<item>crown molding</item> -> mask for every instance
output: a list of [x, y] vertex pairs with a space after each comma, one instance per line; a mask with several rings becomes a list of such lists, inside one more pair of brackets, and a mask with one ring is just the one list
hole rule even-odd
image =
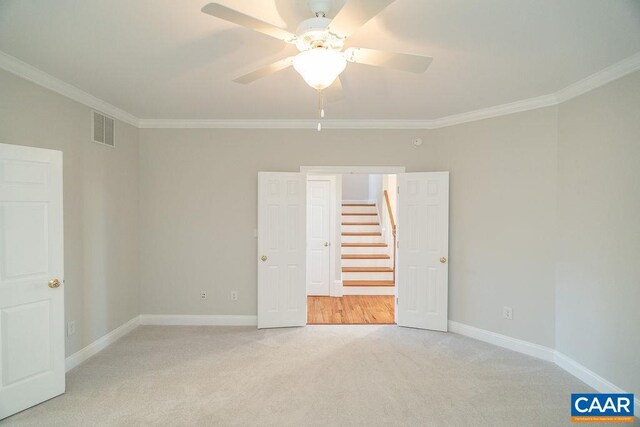
[[139, 126], [139, 119], [133, 115], [121, 109], [78, 88], [52, 76], [12, 56], [0, 51], [0, 68], [71, 99], [121, 121], [137, 127]]
[[555, 93], [559, 104], [595, 89], [627, 75], [640, 69], [640, 52], [639, 52], [623, 60], [570, 85]]
[[[470, 112], [448, 116], [439, 119], [411, 120], [365, 119], [322, 119], [322, 129], [354, 129], [401, 130], [434, 129], [516, 113], [554, 105], [558, 103], [555, 95], [547, 95], [539, 97], [532, 98], [477, 110]], [[174, 129], [184, 129], [188, 128], [197, 129], [317, 129], [318, 119], [286, 120], [262, 120], [240, 119], [219, 120], [215, 119], [192, 120], [170, 119], [140, 119], [139, 128]]]
[[558, 103], [556, 96], [552, 94], [533, 98], [526, 99], [510, 103], [480, 109], [473, 111], [444, 117], [437, 119], [431, 120], [431, 125], [430, 129], [440, 128], [491, 118], [532, 110], [559, 104]]
[[[316, 130], [318, 123], [318, 119], [295, 119], [289, 120], [275, 119], [271, 120], [237, 119], [220, 120], [216, 119], [191, 120], [155, 119], [143, 119], [139, 121], [139, 128], [178, 129], [190, 128], [201, 129], [311, 129]], [[360, 120], [322, 119], [322, 129], [402, 129], [430, 129], [432, 120], [398, 120], [368, 119]]]
[[[365, 119], [338, 119], [322, 121], [323, 129], [427, 130], [440, 128], [542, 108], [559, 104], [595, 89], [640, 69], [640, 52], [566, 87], [554, 93], [435, 119], [415, 120]], [[12, 56], [0, 51], [0, 68], [60, 94], [121, 121], [143, 129], [316, 129], [318, 120], [314, 119], [287, 120], [273, 119], [141, 119], [78, 88], [54, 77]]]

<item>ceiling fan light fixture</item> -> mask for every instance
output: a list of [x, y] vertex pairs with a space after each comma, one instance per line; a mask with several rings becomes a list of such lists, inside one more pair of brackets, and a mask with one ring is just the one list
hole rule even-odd
[[303, 78], [308, 85], [318, 90], [322, 90], [330, 86], [344, 70], [346, 66], [346, 60], [343, 54], [336, 50], [320, 47], [304, 51], [295, 56], [293, 60], [293, 67]]

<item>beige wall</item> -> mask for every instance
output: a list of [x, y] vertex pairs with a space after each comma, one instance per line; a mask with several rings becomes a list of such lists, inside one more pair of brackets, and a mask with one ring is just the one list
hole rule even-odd
[[559, 177], [558, 190], [559, 234], [557, 278], [556, 331], [556, 348], [563, 353], [627, 391], [640, 395], [640, 71], [560, 105], [559, 113]]
[[[256, 184], [258, 171], [297, 171], [301, 165], [404, 165], [408, 171], [451, 171], [450, 270], [450, 319], [554, 348], [629, 391], [640, 393], [639, 351], [640, 251], [640, 71], [555, 107], [537, 110], [430, 131], [206, 130], [202, 129], [142, 130], [117, 122], [115, 151], [89, 142], [91, 109], [0, 70], [0, 142], [57, 149], [64, 151], [66, 319], [77, 321], [77, 334], [67, 339], [67, 355], [74, 352], [140, 313], [175, 314], [256, 314]], [[502, 320], [502, 306], [514, 307], [514, 320]], [[417, 150], [410, 142], [418, 135], [425, 143]], [[239, 290], [239, 301], [231, 302], [229, 291]], [[202, 289], [210, 293], [206, 302], [198, 297]]]
[[41, 147], [63, 151], [65, 270], [65, 319], [76, 321], [76, 334], [66, 339], [66, 355], [72, 354], [139, 314], [138, 288], [139, 284], [138, 253], [138, 129], [120, 122], [116, 123], [116, 148], [112, 149], [90, 142], [91, 130], [91, 109], [6, 72], [0, 70], [0, 143]]
[[[256, 315], [256, 240], [253, 233], [256, 227], [257, 171], [298, 171], [301, 165], [385, 165], [406, 166], [408, 172], [447, 170], [451, 171], [450, 319], [549, 346], [554, 344], [554, 267], [556, 155], [556, 108], [552, 107], [433, 131], [261, 130], [153, 129], [140, 130], [141, 266], [141, 312], [151, 314], [233, 314]], [[502, 320], [503, 305], [514, 307], [514, 321]], [[415, 136], [423, 137], [425, 143], [417, 149], [410, 143]], [[233, 303], [229, 297], [231, 290], [239, 290], [239, 300]], [[199, 299], [200, 290], [207, 290], [210, 296], [205, 302]]]

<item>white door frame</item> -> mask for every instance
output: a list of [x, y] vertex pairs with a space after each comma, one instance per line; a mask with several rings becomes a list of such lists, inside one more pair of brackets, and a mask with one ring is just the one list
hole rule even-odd
[[[403, 166], [300, 166], [300, 172], [305, 174], [314, 176], [321, 175], [366, 174], [381, 174], [379, 175], [405, 173], [407, 169]], [[343, 289], [341, 275], [339, 280], [334, 276], [331, 291], [331, 296], [339, 297], [343, 296]], [[333, 254], [334, 257], [333, 270], [336, 274], [342, 270], [341, 259], [335, 251]], [[336, 231], [336, 240], [332, 247], [337, 248], [341, 245], [341, 235], [339, 231]], [[336, 207], [341, 209], [341, 200], [337, 200], [338, 196], [336, 190]], [[336, 208], [336, 221], [340, 216]], [[397, 285], [394, 291], [397, 297]], [[397, 305], [394, 311], [397, 312]]]
[[406, 168], [403, 166], [300, 166], [300, 172], [313, 175], [324, 174], [397, 174], [406, 172]]
[[[330, 203], [329, 207], [330, 211], [330, 223], [329, 228], [332, 232], [332, 238], [330, 239], [329, 254], [330, 259], [329, 263], [330, 267], [330, 292], [329, 296], [342, 296], [340, 291], [340, 295], [338, 295], [334, 286], [336, 273], [335, 268], [336, 248], [337, 246], [335, 236], [336, 222], [336, 179], [334, 175], [312, 175], [306, 174], [306, 182], [313, 181], [329, 181], [330, 185]], [[305, 228], [308, 234], [308, 230], [309, 195], [307, 191], [307, 219]], [[309, 276], [309, 269], [307, 264], [307, 277], [306, 282], [308, 295]]]

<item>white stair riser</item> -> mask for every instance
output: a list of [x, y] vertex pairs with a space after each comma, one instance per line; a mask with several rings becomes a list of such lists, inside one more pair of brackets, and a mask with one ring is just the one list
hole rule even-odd
[[383, 246], [381, 247], [341, 247], [341, 253], [344, 254], [387, 254], [388, 248]]
[[342, 267], [392, 267], [392, 263], [390, 259], [342, 259], [341, 263]]
[[343, 289], [343, 295], [395, 295], [395, 288], [392, 286], [387, 287], [369, 286], [344, 286]]
[[384, 243], [384, 236], [345, 236], [341, 236], [342, 243]]
[[375, 206], [342, 206], [342, 212], [345, 213], [377, 213], [377, 210]]
[[344, 232], [381, 232], [381, 227], [378, 225], [342, 225], [341, 227], [341, 231]]
[[358, 215], [342, 215], [341, 218], [341, 222], [354, 222], [358, 223], [373, 222], [379, 222], [378, 216]]
[[342, 272], [342, 280], [393, 280], [393, 272]]

